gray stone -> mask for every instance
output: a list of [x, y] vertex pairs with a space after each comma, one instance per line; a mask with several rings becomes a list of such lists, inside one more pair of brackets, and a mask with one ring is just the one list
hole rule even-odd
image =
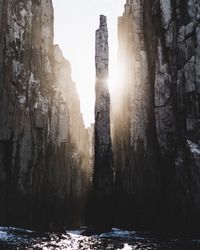
[[[17, 1], [9, 0], [0, 2], [0, 96], [0, 203], [5, 205], [0, 207], [0, 224], [10, 224], [29, 227], [37, 226], [49, 228], [53, 226], [70, 225], [74, 223], [73, 218], [77, 218], [76, 223], [80, 222], [81, 211], [84, 207], [91, 171], [91, 159], [89, 149], [88, 134], [85, 128], [80, 108], [80, 103], [75, 84], [71, 78], [71, 65], [63, 56], [58, 46], [53, 47], [53, 8], [51, 0], [38, 1], [26, 0]], [[69, 213], [74, 213], [75, 207], [77, 212], [73, 217]]]
[[95, 107], [95, 116], [94, 139], [95, 148], [94, 155], [94, 165], [93, 182], [94, 198], [96, 214], [93, 224], [98, 228], [104, 227], [103, 228], [111, 227], [110, 221], [109, 204], [108, 204], [111, 200], [113, 181], [112, 154], [111, 138], [110, 129], [110, 96], [108, 88], [108, 77], [109, 55], [108, 38], [107, 21], [105, 16], [101, 15], [100, 18], [100, 24], [99, 28], [96, 32], [96, 50], [95, 54], [96, 72], [96, 81], [95, 90], [96, 94]]
[[[124, 72], [124, 77], [121, 82], [123, 87], [118, 97], [118, 108], [112, 107], [112, 122], [114, 161], [116, 185], [120, 197], [126, 197], [129, 201], [129, 207], [125, 205], [119, 209], [118, 213], [128, 220], [133, 217], [132, 222], [135, 226], [154, 225], [156, 220], [163, 222], [167, 220], [168, 225], [181, 231], [186, 230], [198, 231], [200, 223], [199, 173], [200, 165], [199, 157], [200, 137], [199, 127], [200, 109], [199, 93], [200, 88], [199, 77], [200, 44], [199, 33], [199, 18], [200, 2], [195, 0], [181, 1], [145, 0], [141, 1], [126, 1], [126, 7], [123, 16], [119, 18], [119, 58], [122, 62], [121, 67]], [[162, 215], [158, 216], [159, 212], [155, 213], [156, 209], [156, 204], [161, 204]], [[121, 203], [124, 203], [124, 199], [120, 198]], [[168, 227], [164, 222], [163, 227]], [[142, 218], [146, 218], [145, 223]]]

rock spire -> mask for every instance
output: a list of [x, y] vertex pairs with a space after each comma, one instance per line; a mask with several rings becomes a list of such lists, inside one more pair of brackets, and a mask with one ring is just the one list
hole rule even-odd
[[98, 218], [97, 224], [102, 223], [105, 227], [108, 222], [108, 218], [109, 210], [109, 204], [111, 196], [112, 188], [113, 177], [112, 162], [112, 151], [110, 131], [110, 96], [108, 88], [109, 57], [108, 35], [107, 24], [106, 16], [100, 15], [100, 26], [96, 33], [96, 52], [95, 56], [96, 70], [96, 87], [95, 120], [95, 151], [94, 168], [93, 179], [95, 202], [96, 206], [98, 206]]

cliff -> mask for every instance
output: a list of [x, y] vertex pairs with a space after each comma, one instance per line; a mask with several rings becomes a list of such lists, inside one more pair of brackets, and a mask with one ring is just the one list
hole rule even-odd
[[88, 183], [87, 175], [89, 166], [89, 149], [87, 132], [84, 127], [82, 116], [80, 112], [80, 105], [75, 85], [71, 79], [71, 71], [69, 62], [64, 59], [58, 47], [53, 45], [53, 9], [51, 0], [39, 1], [8, 1], [0, 0], [0, 7], [0, 108], [0, 203], [5, 205], [0, 207], [0, 224], [37, 227], [51, 227], [58, 225], [78, 223], [70, 215], [71, 211], [84, 199]]
[[[156, 224], [156, 219], [159, 213], [160, 181], [159, 157], [157, 153], [158, 148], [157, 143], [154, 107], [154, 81], [151, 70], [153, 64], [146, 48], [146, 34], [153, 29], [146, 29], [143, 18], [144, 12], [151, 15], [151, 11], [148, 7], [150, 4], [142, 1], [127, 1], [123, 16], [119, 18], [118, 23], [119, 48], [118, 57], [119, 57], [120, 81], [121, 86], [116, 99], [113, 103], [112, 124], [112, 130], [115, 174], [116, 202], [117, 220], [122, 226], [124, 222], [129, 226], [147, 227]], [[121, 218], [118, 214], [122, 214]]]
[[116, 171], [116, 189], [120, 194], [117, 209], [117, 214], [125, 214], [123, 219], [131, 218], [130, 223], [144, 228], [161, 226], [165, 228], [173, 226], [174, 230], [196, 230], [200, 224], [199, 209], [200, 204], [199, 187], [199, 147], [199, 48], [200, 44], [199, 35], [199, 17], [200, 5], [198, 1], [142, 0], [126, 0], [124, 15], [119, 18], [119, 55], [123, 76], [121, 80], [124, 87], [119, 96], [118, 108], [113, 107], [113, 134], [114, 164]]
[[[91, 165], [93, 165], [93, 189], [90, 207], [88, 211], [90, 221], [97, 230], [107, 230], [113, 225], [144, 229], [168, 229], [197, 232], [200, 225], [200, 135], [199, 131], [200, 119], [200, 32], [199, 24], [200, 18], [200, 2], [193, 0], [126, 0], [124, 14], [118, 19], [119, 40], [120, 88], [112, 103], [110, 121], [110, 96], [107, 83], [109, 70], [109, 52], [106, 16], [100, 16], [100, 26], [96, 33], [96, 84], [95, 125], [90, 130], [85, 129], [80, 108], [80, 103], [75, 84], [72, 79], [70, 63], [64, 58], [58, 46], [53, 46], [53, 9], [51, 0], [38, 1], [34, 0], [0, 0], [0, 205], [0, 225], [7, 225], [45, 228], [52, 229], [65, 225], [79, 226], [82, 221], [90, 187]], [[91, 144], [94, 140], [94, 150]]]

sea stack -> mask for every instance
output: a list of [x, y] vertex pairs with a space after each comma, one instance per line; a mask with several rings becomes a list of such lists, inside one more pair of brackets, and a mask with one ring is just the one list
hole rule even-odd
[[106, 16], [100, 15], [100, 26], [96, 33], [96, 50], [95, 54], [96, 74], [96, 84], [95, 89], [96, 93], [95, 112], [95, 152], [94, 163], [93, 184], [94, 196], [95, 210], [95, 214], [98, 213], [95, 219], [95, 225], [97, 229], [101, 229], [101, 225], [104, 225], [104, 230], [108, 227], [111, 221], [109, 212], [110, 208], [112, 188], [113, 184], [112, 152], [110, 129], [110, 96], [108, 86], [109, 62], [109, 54], [108, 37], [107, 20]]

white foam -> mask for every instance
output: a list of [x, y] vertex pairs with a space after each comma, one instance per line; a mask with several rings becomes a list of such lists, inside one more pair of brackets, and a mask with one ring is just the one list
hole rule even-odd
[[197, 144], [196, 144], [189, 140], [187, 140], [189, 146], [192, 153], [193, 154], [195, 154], [200, 155], [200, 146]]

